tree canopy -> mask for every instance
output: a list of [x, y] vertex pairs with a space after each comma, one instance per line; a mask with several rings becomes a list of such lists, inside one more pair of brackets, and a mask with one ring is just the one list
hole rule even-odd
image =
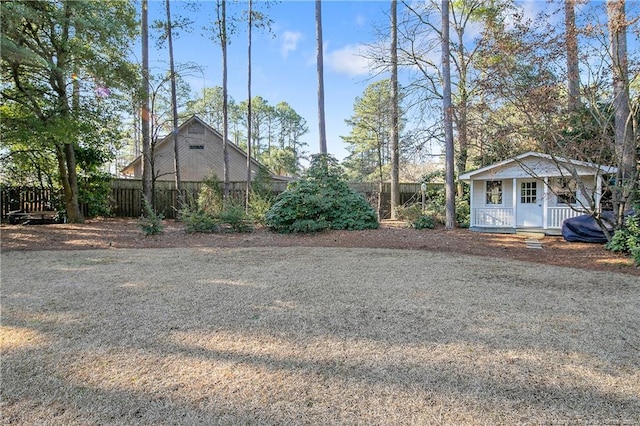
[[47, 162], [56, 164], [58, 171], [48, 179], [52, 185], [62, 187], [64, 205], [69, 220], [81, 222], [83, 218], [79, 205], [78, 174], [76, 169], [105, 161], [109, 144], [117, 144], [119, 137], [106, 123], [116, 123], [117, 106], [116, 89], [133, 86], [136, 76], [133, 66], [126, 60], [126, 50], [133, 40], [135, 33], [135, 10], [131, 2], [112, 0], [101, 2], [80, 2], [18, 1], [1, 3], [2, 51], [2, 113], [3, 147], [8, 151], [7, 158], [17, 168], [26, 156], [32, 164], [37, 159], [41, 167]]

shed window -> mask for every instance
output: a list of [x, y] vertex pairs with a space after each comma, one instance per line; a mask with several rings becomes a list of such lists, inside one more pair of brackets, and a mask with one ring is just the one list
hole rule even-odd
[[192, 150], [204, 150], [204, 145], [190, 145], [189, 149], [190, 148]]
[[556, 188], [557, 204], [574, 204], [577, 202], [576, 193], [577, 184], [575, 180], [570, 178], [557, 178], [556, 183]]
[[501, 179], [496, 181], [486, 181], [486, 205], [499, 205], [503, 204], [503, 196], [502, 198], [503, 190], [502, 183]]
[[538, 202], [537, 195], [537, 182], [534, 181], [530, 182], [521, 182], [520, 203], [523, 204], [534, 204]]

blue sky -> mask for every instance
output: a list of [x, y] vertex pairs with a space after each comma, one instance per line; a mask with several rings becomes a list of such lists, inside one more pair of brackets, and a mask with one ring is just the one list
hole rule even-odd
[[[257, 1], [254, 7], [265, 12], [273, 21], [271, 34], [253, 29], [252, 96], [260, 95], [274, 105], [281, 101], [287, 102], [307, 121], [310, 131], [304, 138], [310, 153], [318, 152], [316, 46], [314, 1], [283, 1], [265, 9], [263, 2]], [[328, 150], [340, 160], [348, 155], [340, 136], [349, 134], [349, 129], [343, 121], [352, 115], [354, 101], [371, 82], [366, 61], [358, 55], [363, 45], [377, 40], [374, 27], [387, 21], [389, 1], [323, 1], [323, 17], [325, 104]], [[203, 67], [204, 75], [192, 75], [187, 80], [195, 93], [205, 86], [210, 87], [222, 84], [220, 48], [201, 29], [213, 20], [216, 2], [212, 1], [198, 1], [198, 13], [187, 12], [184, 2], [172, 0], [172, 18], [185, 13], [196, 19], [190, 34], [182, 32], [174, 42], [175, 62], [180, 63], [193, 62]], [[237, 102], [247, 98], [247, 46], [246, 23], [241, 23], [237, 33], [232, 36], [228, 52], [229, 70], [229, 93]], [[150, 64], [158, 73], [167, 68], [168, 54], [166, 50], [156, 51], [154, 43], [150, 43]], [[165, 18], [165, 1], [149, 1], [150, 20]], [[228, 16], [247, 7], [247, 2], [227, 2]]]
[[[267, 14], [273, 21], [271, 33], [253, 30], [253, 75], [252, 96], [260, 95], [273, 105], [285, 100], [307, 121], [310, 131], [304, 137], [309, 153], [316, 153], [318, 148], [316, 49], [315, 20], [315, 0], [284, 0], [273, 4], [267, 9], [263, 0], [254, 0], [254, 8]], [[376, 28], [387, 28], [390, 1], [386, 0], [360, 1], [323, 0], [324, 75], [325, 81], [325, 107], [328, 151], [341, 160], [348, 154], [340, 136], [348, 135], [349, 129], [344, 120], [352, 116], [355, 97], [361, 96], [367, 85], [387, 75], [371, 77], [367, 60], [360, 55], [365, 46], [379, 40]], [[198, 12], [190, 12], [186, 6], [189, 2], [171, 0], [173, 19], [184, 14], [195, 20], [190, 33], [181, 32], [174, 42], [176, 64], [195, 63], [202, 67], [204, 73], [192, 75], [186, 78], [195, 94], [205, 87], [222, 85], [220, 49], [202, 29], [214, 22], [216, 4], [214, 0], [196, 1]], [[229, 70], [229, 94], [237, 101], [245, 100], [247, 95], [247, 46], [246, 23], [240, 23], [237, 32], [232, 35], [228, 52]], [[522, 15], [533, 19], [540, 10], [561, 7], [562, 3], [558, 0], [552, 5], [542, 0], [526, 0], [521, 2]], [[165, 73], [168, 68], [168, 54], [166, 49], [157, 50], [154, 43], [150, 43], [151, 66], [156, 73]], [[150, 21], [165, 18], [165, 1], [149, 0]], [[228, 19], [248, 8], [245, 0], [227, 2]], [[637, 53], [637, 35], [628, 34], [629, 54]], [[627, 1], [628, 16], [638, 16], [638, 3]], [[551, 23], [562, 25], [563, 15], [555, 14], [550, 17]], [[478, 35], [471, 26], [468, 30], [468, 37]], [[601, 19], [606, 19], [605, 9], [599, 9]], [[435, 62], [439, 60], [439, 52], [433, 52]], [[603, 8], [603, 2], [589, 3]], [[138, 58], [140, 53], [138, 48], [134, 55]]]

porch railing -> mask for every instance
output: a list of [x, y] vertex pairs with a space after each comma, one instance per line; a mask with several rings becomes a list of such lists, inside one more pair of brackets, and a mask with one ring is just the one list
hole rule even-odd
[[[513, 208], [474, 208], [472, 214], [472, 226], [483, 227], [513, 227], [514, 221], [514, 213]], [[562, 227], [562, 222], [566, 219], [585, 214], [583, 211], [577, 211], [569, 207], [548, 207], [547, 212], [547, 228], [554, 228], [558, 229]]]
[[483, 227], [512, 227], [514, 222], [513, 208], [475, 208], [472, 213], [473, 215], [472, 226]]
[[581, 211], [577, 211], [569, 207], [549, 207], [547, 210], [547, 228], [561, 228], [562, 222], [566, 219], [574, 217], [585, 214], [585, 212]]

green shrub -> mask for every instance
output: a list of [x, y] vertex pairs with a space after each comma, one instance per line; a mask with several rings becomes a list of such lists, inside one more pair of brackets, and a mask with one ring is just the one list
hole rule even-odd
[[[443, 224], [445, 223], [446, 215], [446, 207], [445, 186], [433, 187], [427, 190], [427, 199], [425, 211], [419, 213], [432, 217], [436, 223]], [[456, 196], [455, 203], [455, 219], [457, 226], [464, 228], [468, 228], [470, 224], [470, 211], [468, 186], [464, 185], [464, 195], [461, 197]], [[414, 219], [408, 223], [411, 223]]]
[[423, 215], [423, 209], [421, 203], [416, 203], [414, 204], [399, 206], [397, 210], [398, 219], [405, 221], [409, 224], [413, 223], [416, 220]]
[[349, 187], [344, 174], [336, 159], [328, 155], [314, 155], [309, 168], [300, 180], [289, 185], [286, 191], [279, 195], [265, 217], [266, 224], [272, 229], [281, 233], [300, 233], [316, 232], [328, 229], [354, 230], [363, 229], [373, 229], [378, 227], [376, 213], [364, 197]]
[[219, 220], [214, 216], [204, 211], [197, 208], [186, 207], [182, 209], [180, 215], [181, 219], [185, 225], [185, 231], [188, 233], [217, 233], [220, 229]]
[[197, 208], [213, 216], [219, 214], [223, 209], [223, 201], [222, 190], [216, 174], [213, 172], [206, 177], [198, 194]]
[[266, 167], [260, 166], [257, 172], [252, 180], [251, 185], [252, 196], [256, 195], [260, 197], [272, 198], [273, 196], [272, 190], [271, 175], [269, 171]]
[[238, 204], [229, 204], [220, 211], [215, 213], [201, 208], [197, 204], [183, 208], [180, 212], [181, 219], [185, 224], [185, 231], [189, 233], [218, 233], [227, 231], [236, 232], [249, 232], [253, 230], [253, 222], [250, 216], [246, 214], [242, 205]]
[[253, 230], [253, 224], [250, 216], [246, 214], [245, 210], [242, 205], [236, 204], [228, 204], [219, 215], [219, 221], [221, 225], [227, 225], [234, 232], [249, 232]]
[[435, 228], [436, 222], [433, 211], [429, 212], [423, 210], [421, 203], [418, 203], [398, 208], [398, 218], [406, 222], [408, 226], [417, 229], [431, 229]]
[[164, 226], [163, 222], [164, 216], [155, 212], [148, 201], [145, 198], [143, 204], [144, 213], [138, 221], [138, 225], [145, 235], [156, 235], [164, 233]]
[[273, 197], [268, 194], [263, 194], [252, 190], [251, 192], [249, 204], [249, 214], [251, 218], [255, 223], [264, 224], [266, 215], [273, 203]]
[[624, 228], [615, 232], [611, 240], [607, 243], [606, 248], [612, 251], [630, 254], [634, 260], [636, 266], [640, 266], [640, 213], [636, 213], [626, 218]]
[[109, 174], [96, 172], [80, 180], [78, 184], [78, 198], [80, 204], [85, 204], [87, 209], [87, 216], [92, 217], [100, 216], [107, 217], [112, 216], [111, 205], [111, 185], [110, 187], [111, 178]]
[[246, 214], [244, 208], [241, 204], [229, 201], [227, 206], [224, 205], [220, 184], [215, 174], [211, 174], [205, 180], [198, 194], [198, 200], [180, 210], [180, 218], [185, 224], [185, 231], [189, 233], [216, 233], [228, 231], [237, 232], [250, 232], [253, 228], [253, 222], [252, 217]]
[[413, 228], [418, 229], [431, 229], [435, 228], [435, 221], [432, 216], [426, 215], [422, 215], [415, 219], [412, 223]]
[[459, 227], [464, 228], [469, 228], [470, 224], [470, 208], [469, 201], [467, 197], [457, 198], [455, 205], [455, 213], [456, 221]]

